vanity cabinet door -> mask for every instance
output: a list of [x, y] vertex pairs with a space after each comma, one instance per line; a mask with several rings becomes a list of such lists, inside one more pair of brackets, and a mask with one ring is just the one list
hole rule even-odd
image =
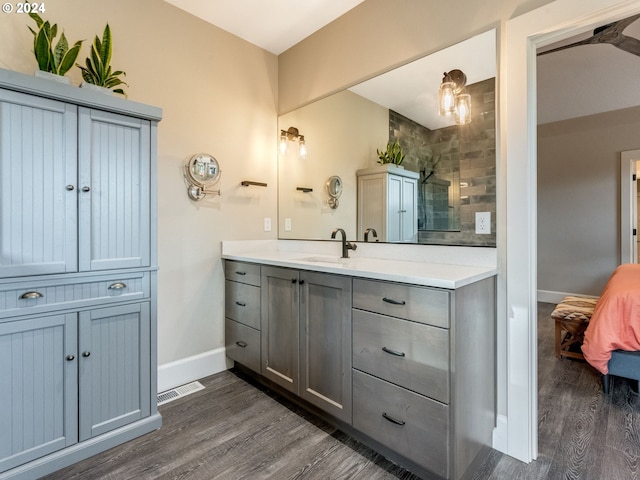
[[299, 338], [299, 272], [291, 269], [263, 266], [261, 270], [261, 309], [262, 375], [295, 394], [299, 395], [299, 352], [298, 348]]
[[301, 272], [300, 277], [301, 299], [300, 304], [300, 394], [304, 399], [341, 420], [350, 424], [352, 420], [351, 343], [351, 278], [343, 276], [308, 272]]
[[57, 101], [0, 89], [0, 278], [6, 277], [75, 272], [77, 268], [76, 218], [77, 214], [77, 140], [77, 110], [75, 106]]

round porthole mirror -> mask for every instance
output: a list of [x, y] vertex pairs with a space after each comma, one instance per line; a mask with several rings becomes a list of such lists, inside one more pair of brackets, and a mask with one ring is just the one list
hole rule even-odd
[[189, 185], [187, 190], [189, 197], [193, 200], [199, 200], [205, 197], [207, 193], [214, 193], [219, 194], [219, 191], [207, 191], [207, 187], [216, 183], [220, 179], [221, 171], [218, 162], [213, 156], [205, 153], [200, 153], [192, 156], [187, 162], [185, 166], [185, 172]]
[[335, 209], [338, 207], [339, 203], [338, 199], [342, 192], [342, 179], [338, 176], [332, 176], [327, 180], [326, 185], [326, 189], [329, 196], [328, 204], [330, 208]]

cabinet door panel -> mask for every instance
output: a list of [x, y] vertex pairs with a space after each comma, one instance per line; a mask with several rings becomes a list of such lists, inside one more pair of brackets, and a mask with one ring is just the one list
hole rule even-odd
[[79, 254], [80, 270], [84, 271], [149, 266], [150, 262], [149, 240], [150, 230], [149, 174], [150, 170], [150, 122], [100, 111], [79, 108], [79, 151], [80, 155], [79, 170], [79, 231], [80, 247]]
[[262, 297], [262, 375], [298, 395], [299, 381], [298, 376], [299, 360], [298, 341], [299, 329], [298, 312], [299, 300], [298, 271], [281, 268], [262, 267], [261, 293]]
[[401, 242], [417, 242], [417, 180], [412, 178], [403, 178], [402, 183], [402, 214], [401, 216], [402, 226]]
[[[5, 395], [0, 412], [0, 472], [4, 471], [71, 445], [77, 442], [77, 395], [76, 314], [66, 314], [0, 323], [0, 389]], [[67, 355], [73, 355], [74, 359], [66, 360]]]
[[77, 202], [76, 187], [77, 150], [76, 145], [77, 123], [76, 106], [8, 91], [0, 90], [0, 277], [5, 277], [72, 272], [77, 270], [76, 211]]
[[351, 346], [352, 342], [351, 323], [351, 278], [342, 276], [301, 272], [300, 333], [300, 383], [301, 397], [347, 423], [351, 424]]
[[386, 241], [391, 242], [397, 242], [402, 241], [401, 234], [402, 202], [402, 178], [392, 175], [388, 175], [387, 194], [387, 236]]
[[149, 303], [143, 303], [98, 309], [80, 313], [79, 334], [79, 393], [80, 417], [79, 434], [82, 441], [145, 417], [150, 414], [150, 392], [148, 387], [150, 380], [150, 312]]

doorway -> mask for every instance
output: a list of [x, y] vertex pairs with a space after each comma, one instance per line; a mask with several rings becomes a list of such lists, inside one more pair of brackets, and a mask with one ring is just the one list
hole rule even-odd
[[504, 290], [504, 304], [499, 307], [502, 348], [498, 356], [504, 355], [507, 367], [506, 390], [499, 398], [506, 415], [505, 432], [496, 434], [507, 438], [506, 453], [528, 463], [537, 457], [537, 347], [536, 342], [537, 318], [537, 269], [536, 114], [536, 49], [595, 27], [636, 13], [640, 7], [639, 1], [601, 0], [597, 2], [580, 0], [556, 0], [543, 7], [507, 21], [505, 38], [502, 39], [501, 76], [505, 81], [500, 93], [501, 138], [501, 152], [499, 166], [506, 190], [499, 205], [505, 231], [499, 239], [499, 261], [506, 274], [502, 279]]
[[640, 200], [638, 196], [638, 172], [640, 168], [640, 150], [625, 151], [621, 153], [621, 175], [620, 180], [621, 184], [620, 193], [620, 246], [621, 256], [620, 263], [638, 263], [638, 224], [639, 226], [638, 217], [640, 210], [637, 205]]

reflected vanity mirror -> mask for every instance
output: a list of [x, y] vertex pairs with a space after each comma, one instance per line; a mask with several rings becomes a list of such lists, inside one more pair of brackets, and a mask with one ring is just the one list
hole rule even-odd
[[[381, 240], [429, 244], [470, 245], [495, 246], [495, 108], [496, 32], [491, 30], [278, 117], [280, 130], [294, 124], [304, 131], [308, 152], [305, 159], [289, 151], [279, 154], [278, 177], [279, 239], [327, 239], [333, 228], [344, 227], [349, 237], [362, 241], [367, 228], [385, 231], [380, 225], [359, 225], [358, 216], [365, 210], [404, 210], [389, 199], [382, 201], [363, 200], [358, 191], [358, 171], [386, 170], [398, 174], [398, 166], [378, 165], [377, 150], [384, 150], [388, 142], [399, 142], [405, 157], [400, 169], [408, 173], [400, 177], [415, 178], [415, 211], [407, 221], [417, 233], [398, 241], [392, 236]], [[471, 98], [471, 123], [456, 126], [453, 116], [443, 117], [438, 114], [438, 92], [443, 73], [461, 69], [467, 76], [465, 91]], [[338, 175], [343, 182], [339, 208], [332, 208], [325, 192], [325, 179]], [[492, 226], [490, 235], [475, 234], [475, 212], [491, 212]], [[300, 193], [295, 186], [303, 184], [313, 188], [312, 193]], [[386, 219], [387, 223], [398, 223], [398, 219]]]

